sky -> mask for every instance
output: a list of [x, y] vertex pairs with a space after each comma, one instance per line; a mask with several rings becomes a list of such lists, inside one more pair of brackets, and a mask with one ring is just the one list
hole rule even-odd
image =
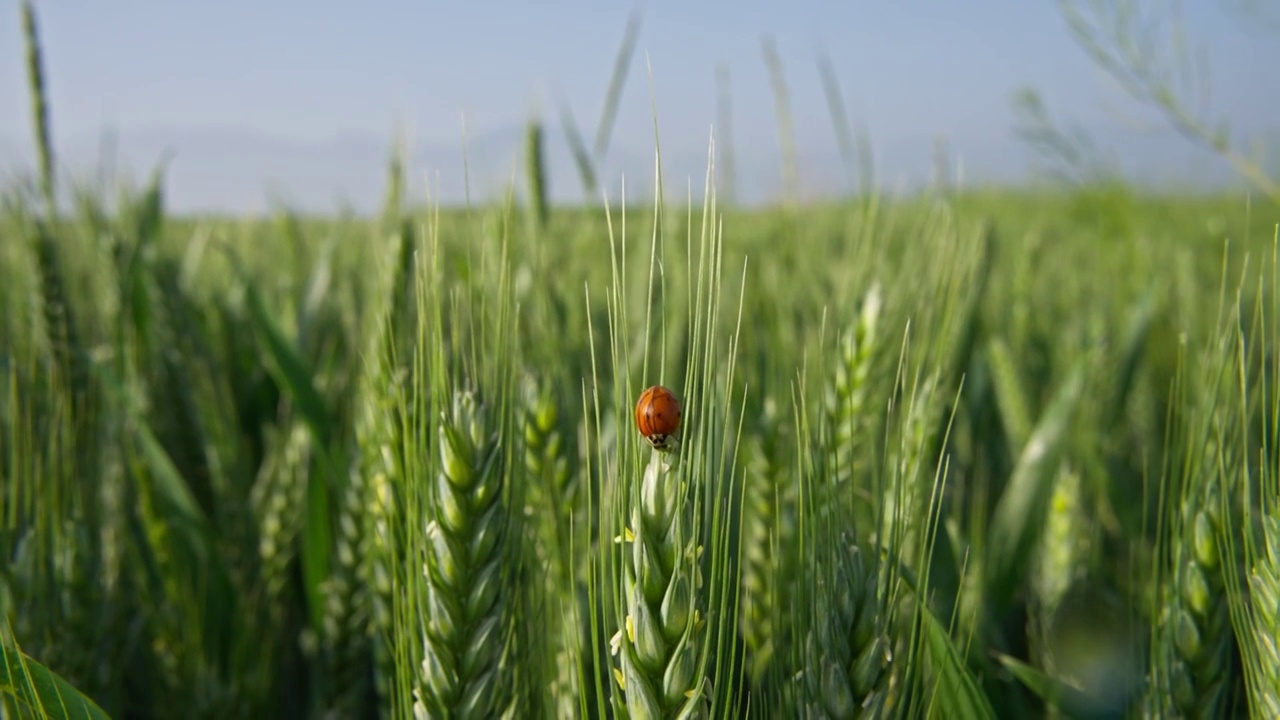
[[[953, 175], [963, 184], [1019, 182], [1033, 176], [1037, 159], [1016, 136], [1011, 97], [1024, 86], [1036, 89], [1054, 115], [1087, 129], [1111, 160], [1134, 177], [1181, 184], [1228, 179], [1224, 165], [1174, 133], [1125, 97], [1076, 45], [1055, 1], [1002, 0], [869, 2], [647, 1], [636, 3], [549, 0], [540, 3], [289, 0], [162, 3], [135, 1], [37, 0], [57, 157], [71, 176], [88, 178], [104, 167], [142, 178], [164, 157], [168, 203], [177, 211], [258, 212], [281, 202], [309, 210], [375, 208], [384, 191], [386, 162], [398, 129], [406, 139], [415, 191], [447, 203], [500, 191], [521, 174], [523, 126], [535, 113], [546, 121], [551, 191], [557, 201], [578, 201], [583, 194], [561, 130], [559, 109], [563, 103], [591, 142], [629, 14], [639, 10], [642, 24], [608, 151], [599, 168], [603, 184], [616, 197], [625, 179], [628, 199], [652, 193], [656, 117], [667, 191], [701, 194], [713, 130], [721, 157], [731, 147], [739, 200], [773, 200], [783, 191], [778, 124], [761, 42], [770, 36], [778, 49], [788, 86], [803, 192], [807, 198], [847, 189], [816, 58], [829, 56], [849, 113], [870, 134], [879, 182], [888, 188], [917, 186], [932, 176], [936, 139], [945, 138]], [[1280, 84], [1263, 80], [1280, 62], [1280, 25], [1233, 9], [1242, 0], [1187, 2], [1187, 33], [1209, 60], [1212, 114], [1229, 119], [1243, 144], [1255, 137], [1280, 139]], [[33, 143], [17, 0], [0, 17], [0, 97], [19, 112], [0, 113], [0, 176], [30, 169]], [[731, 128], [717, 128], [716, 70], [723, 65], [730, 75]]]

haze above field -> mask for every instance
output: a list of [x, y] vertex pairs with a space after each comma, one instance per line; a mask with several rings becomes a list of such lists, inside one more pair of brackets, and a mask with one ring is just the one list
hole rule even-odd
[[[435, 196], [449, 203], [463, 199], [463, 121], [465, 116], [472, 195], [489, 195], [520, 174], [523, 125], [536, 108], [547, 122], [551, 196], [562, 202], [583, 196], [559, 123], [558, 104], [564, 100], [590, 144], [631, 5], [586, 2], [457, 4], [312, 2], [161, 4], [127, 0], [104, 5], [82, 1], [39, 5], [58, 160], [84, 174], [97, 165], [108, 135], [120, 162], [139, 177], [169, 150], [166, 194], [172, 210], [259, 211], [278, 198], [300, 209], [331, 210], [346, 202], [362, 211], [376, 206], [383, 196], [386, 159], [397, 122], [408, 130], [415, 176], [440, 177]], [[967, 3], [836, 4], [650, 0], [642, 6], [643, 24], [602, 175], [614, 197], [623, 174], [632, 199], [652, 191], [653, 135], [646, 53], [651, 66], [668, 188], [679, 194], [703, 183], [710, 126], [716, 121], [715, 66], [725, 62], [731, 76], [737, 189], [741, 200], [756, 202], [778, 196], [781, 174], [774, 105], [759, 40], [774, 37], [789, 83], [804, 186], [809, 197], [838, 191], [846, 185], [815, 60], [820, 47], [828, 52], [853, 117], [866, 123], [875, 147], [878, 176], [887, 188], [919, 185], [931, 176], [935, 137], [945, 137], [966, 182], [1019, 183], [1031, 177], [1031, 154], [1014, 135], [1010, 98], [1020, 87], [1035, 87], [1055, 114], [1086, 127], [1133, 179], [1168, 184], [1215, 185], [1231, 178], [1221, 161], [1190, 145], [1121, 95], [1074, 44], [1055, 3], [984, 0]], [[1211, 62], [1213, 114], [1230, 118], [1235, 136], [1279, 139], [1280, 86], [1261, 77], [1280, 62], [1277, 30], [1225, 3], [1188, 3], [1188, 28]], [[18, 12], [0, 12], [0, 96], [20, 111], [0, 114], [0, 175], [29, 169], [33, 156]]]

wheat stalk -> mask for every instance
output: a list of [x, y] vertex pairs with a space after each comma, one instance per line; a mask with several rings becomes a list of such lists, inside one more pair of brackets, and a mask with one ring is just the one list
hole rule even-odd
[[373, 265], [384, 277], [380, 295], [383, 302], [370, 311], [368, 325], [373, 328], [366, 339], [368, 347], [361, 384], [354, 436], [360, 452], [354, 461], [358, 464], [359, 501], [362, 505], [359, 553], [361, 579], [366, 585], [376, 694], [384, 708], [390, 706], [396, 675], [393, 646], [394, 581], [401, 538], [392, 529], [401, 529], [403, 506], [401, 484], [405, 476], [404, 455], [410, 445], [406, 432], [405, 389], [408, 374], [402, 358], [405, 332], [412, 318], [409, 288], [415, 283], [413, 260], [418, 244], [413, 222], [401, 215], [403, 182], [402, 160], [398, 153], [392, 157], [389, 168], [389, 190], [384, 222], [399, 225], [391, 238], [396, 262], [389, 269], [380, 261]]

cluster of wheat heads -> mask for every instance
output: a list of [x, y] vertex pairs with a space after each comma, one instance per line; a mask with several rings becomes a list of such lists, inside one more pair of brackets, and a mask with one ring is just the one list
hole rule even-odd
[[[1003, 647], [981, 604], [966, 606], [966, 593], [1041, 613], [1049, 637], [1081, 574], [1098, 571], [1081, 503], [1092, 498], [1069, 444], [1083, 375], [1067, 371], [1040, 411], [1003, 340], [986, 348], [1004, 432], [1021, 451], [995, 511], [981, 574], [938, 554], [939, 518], [966, 500], [947, 487], [946, 451], [964, 457], [963, 444], [947, 437], [964, 376], [948, 373], [972, 347], [970, 315], [990, 236], [928, 219], [932, 243], [950, 242], [970, 262], [940, 262], [910, 285], [887, 264], [873, 264], [812, 374], [773, 384], [769, 374], [737, 375], [757, 276], [723, 272], [725, 232], [712, 195], [699, 229], [665, 237], [674, 225], [655, 220], [647, 249], [627, 248], [635, 233], [615, 233], [602, 314], [591, 282], [584, 297], [591, 375], [580, 385], [581, 413], [573, 409], [572, 374], [524, 329], [512, 269], [517, 264], [501, 209], [469, 241], [430, 215], [423, 224], [397, 217], [368, 281], [376, 300], [353, 343], [346, 377], [320, 372], [313, 332], [334, 320], [315, 310], [301, 312], [297, 329], [284, 329], [256, 284], [245, 287], [246, 314], [264, 348], [289, 400], [267, 433], [242, 516], [225, 499], [225, 462], [244, 450], [219, 438], [235, 426], [200, 382], [188, 405], [133, 410], [130, 438], [147, 454], [138, 474], [154, 504], [143, 504], [146, 546], [163, 550], [153, 632], [158, 687], [145, 703], [180, 707], [182, 688], [204, 684], [203, 694], [185, 699], [199, 713], [245, 713], [282, 707], [274, 667], [307, 667], [314, 707], [339, 716], [453, 717], [602, 716], [910, 717], [952, 710], [990, 718], [1005, 681], [983, 681], [966, 646]], [[1234, 330], [1238, 355], [1204, 352], [1202, 397], [1177, 389], [1185, 415], [1169, 428], [1187, 459], [1170, 467], [1166, 539], [1156, 560], [1153, 626], [1177, 632], [1153, 635], [1146, 706], [1158, 715], [1223, 707], [1267, 707], [1274, 568], [1273, 473], [1247, 456], [1257, 419], [1232, 420], [1232, 413], [1264, 407], [1270, 368]], [[251, 685], [243, 668], [205, 665], [211, 647], [184, 637], [185, 623], [210, 623], [226, 610], [187, 598], [201, 586], [177, 573], [190, 549], [219, 555], [227, 575], [211, 598], [261, 602], [263, 638], [274, 625], [294, 628], [261, 647], [273, 664]], [[651, 449], [632, 423], [638, 389], [653, 381], [677, 387], [687, 410], [677, 450]], [[201, 343], [229, 343], [215, 357], [235, 357], [232, 337], [200, 329], [202, 320], [172, 359], [130, 379], [160, 396], [184, 367], [214, 383], [229, 382], [193, 360]], [[30, 388], [21, 388], [5, 440], [23, 463], [75, 455], [54, 445], [35, 454]], [[143, 283], [167, 334], [184, 326], [167, 318], [201, 312], [184, 289], [157, 278]], [[1089, 685], [1050, 639], [1029, 656], [1072, 689]], [[1007, 653], [1000, 660], [1057, 707], [1094, 705], [1053, 688]], [[921, 295], [966, 313], [912, 313]], [[164, 531], [170, 514], [196, 524], [175, 540]], [[76, 677], [74, 664], [35, 644], [40, 656]], [[137, 552], [98, 520], [113, 552]], [[952, 581], [957, 621], [945, 621], [943, 593]], [[19, 495], [38, 470], [16, 463]], [[226, 519], [218, 532], [197, 523], [203, 511]], [[965, 546], [964, 527], [952, 527], [946, 552]], [[1026, 541], [1035, 517], [1046, 520], [1039, 543]], [[38, 558], [42, 546], [28, 542], [22, 558]], [[86, 517], [72, 499], [63, 517]]]

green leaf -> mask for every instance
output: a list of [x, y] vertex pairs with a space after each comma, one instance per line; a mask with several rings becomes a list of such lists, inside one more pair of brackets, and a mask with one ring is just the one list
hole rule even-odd
[[266, 344], [268, 367], [287, 391], [299, 411], [321, 445], [327, 443], [330, 436], [330, 420], [322, 398], [301, 358], [286, 338], [267, 309], [255, 283], [248, 279], [245, 285], [250, 317], [255, 329]]
[[42, 716], [54, 720], [110, 720], [110, 716], [93, 701], [60, 676], [21, 651], [10, 638], [6, 638], [2, 648], [4, 662], [0, 667], [0, 690], [35, 712], [36, 717]]
[[141, 409], [125, 389], [120, 380], [104, 365], [97, 365], [97, 369], [105, 387], [135, 425], [138, 440], [151, 471], [152, 488], [164, 511], [175, 519], [183, 522], [181, 526], [187, 533], [189, 542], [196, 546], [201, 544], [209, 532], [208, 519], [201, 510], [184, 479], [173, 463], [167, 452], [151, 430]]
[[934, 695], [931, 701], [931, 715], [960, 720], [995, 718], [996, 714], [989, 699], [970, 673], [947, 631], [928, 608], [921, 604], [920, 609], [925, 646], [933, 675]]
[[331, 490], [329, 480], [333, 475], [328, 471], [329, 465], [322, 461], [316, 472], [310, 473], [308, 479], [303, 536], [304, 541], [300, 552], [305, 594], [313, 628], [318, 632], [322, 631], [321, 624], [325, 615], [325, 598], [322, 590], [324, 582], [330, 577], [333, 543]]
[[1025, 578], [1031, 556], [1039, 540], [1057, 474], [1059, 456], [1068, 435], [1068, 430], [1084, 386], [1085, 358], [1080, 358], [1041, 418], [1013, 469], [1011, 477], [994, 510], [990, 527], [985, 586], [989, 615], [1000, 617]]
[[1093, 718], [1118, 716], [1119, 708], [1110, 707], [1069, 684], [1048, 675], [1042, 671], [1006, 654], [995, 652], [994, 656], [1024, 685], [1051, 706], [1070, 717], [1077, 718]]

